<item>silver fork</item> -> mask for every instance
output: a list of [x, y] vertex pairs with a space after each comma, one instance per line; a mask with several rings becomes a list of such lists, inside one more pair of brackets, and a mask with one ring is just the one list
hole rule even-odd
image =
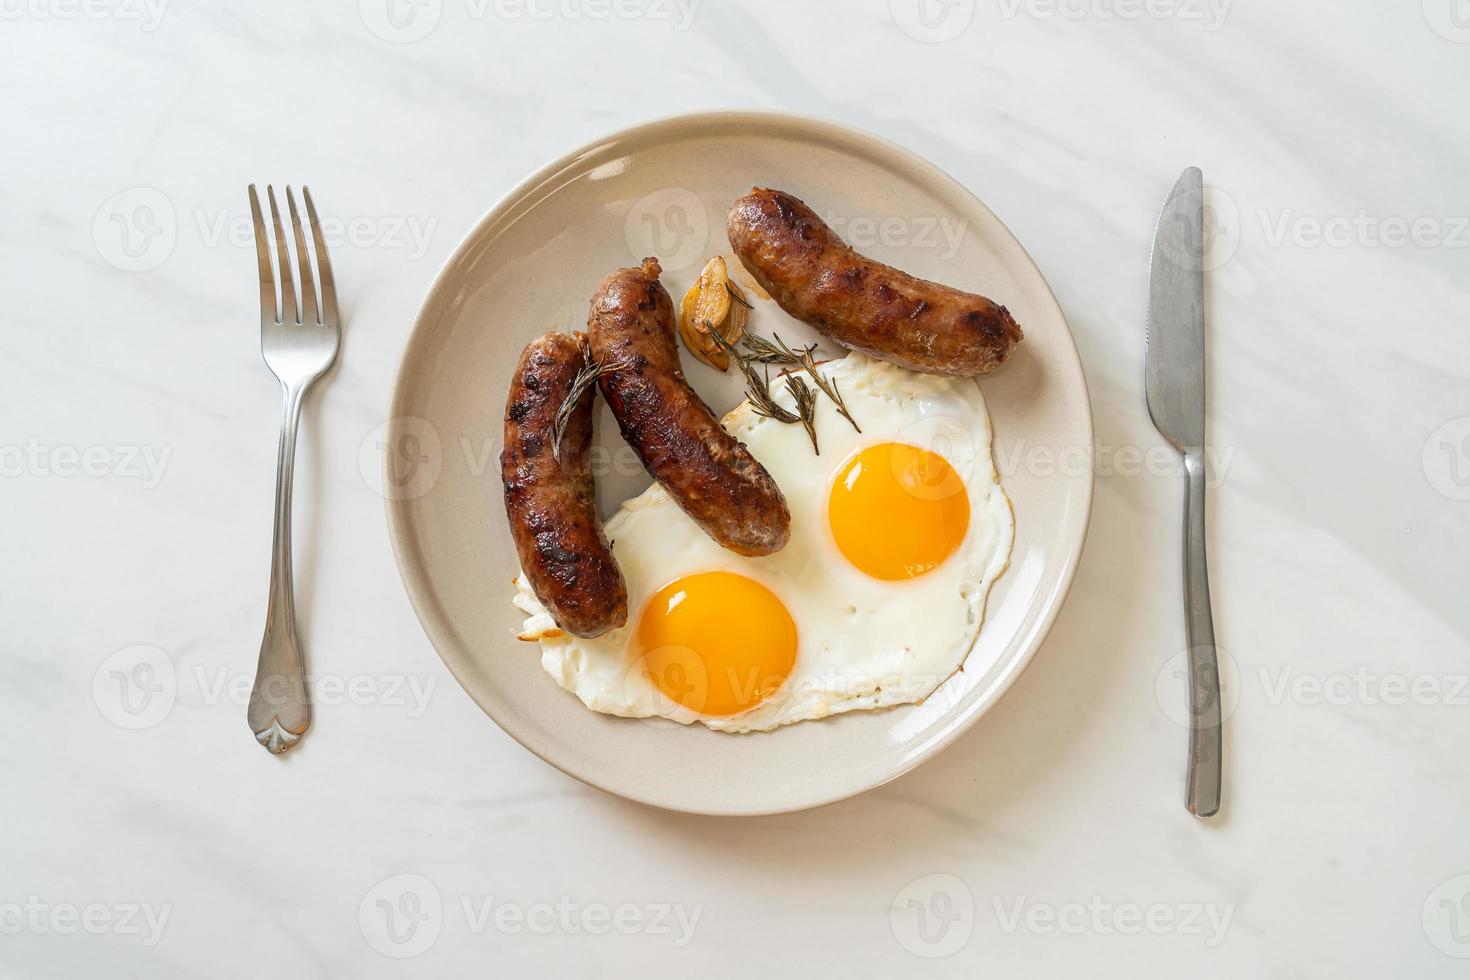
[[320, 307], [302, 223], [289, 185], [286, 194], [301, 282], [300, 315], [291, 267], [291, 256], [273, 189], [267, 186], [280, 288], [272, 271], [270, 240], [254, 184], [248, 189], [257, 249], [261, 311], [261, 347], [264, 360], [281, 384], [284, 396], [276, 488], [272, 558], [267, 619], [246, 719], [258, 742], [273, 754], [280, 755], [296, 744], [310, 724], [310, 700], [295, 619], [292, 576], [291, 517], [294, 451], [304, 392], [334, 363], [340, 344], [339, 315], [329, 255], [309, 189], [302, 189], [310, 223], [321, 288]]

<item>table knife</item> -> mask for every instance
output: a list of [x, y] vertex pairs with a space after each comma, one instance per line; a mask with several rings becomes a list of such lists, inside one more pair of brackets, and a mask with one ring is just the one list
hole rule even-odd
[[1185, 170], [1168, 196], [1159, 217], [1151, 254], [1146, 332], [1145, 383], [1147, 406], [1155, 427], [1183, 456], [1187, 485], [1184, 510], [1183, 575], [1191, 724], [1187, 776], [1187, 809], [1197, 817], [1212, 817], [1220, 807], [1222, 768], [1222, 724], [1219, 676], [1209, 592], [1205, 532], [1205, 416], [1204, 209], [1202, 173], [1197, 167]]

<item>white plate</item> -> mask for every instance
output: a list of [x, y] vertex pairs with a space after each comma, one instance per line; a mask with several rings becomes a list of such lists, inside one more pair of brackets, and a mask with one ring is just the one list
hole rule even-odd
[[[539, 757], [585, 782], [646, 804], [690, 812], [732, 815], [791, 811], [835, 801], [879, 785], [928, 759], [970, 726], [1013, 682], [1043, 640], [1068, 590], [1083, 546], [1092, 496], [1092, 422], [1084, 377], [1072, 336], [1048, 286], [1022, 246], [980, 201], [937, 168], [884, 140], [832, 124], [770, 113], [722, 112], [678, 117], [630, 129], [571, 152], [525, 180], [480, 221], [439, 274], [418, 316], [399, 372], [388, 442], [389, 523], [400, 571], [426, 632], [453, 674], [488, 715]], [[805, 199], [859, 250], [908, 272], [988, 295], [1011, 308], [1026, 335], [1010, 362], [980, 383], [994, 423], [997, 467], [1016, 514], [1016, 537], [1011, 564], [991, 591], [983, 630], [964, 667], [922, 705], [856, 713], [745, 736], [591, 713], [540, 670], [538, 645], [515, 639], [523, 615], [511, 603], [518, 562], [503, 511], [498, 464], [507, 381], [525, 342], [550, 329], [585, 329], [589, 295], [606, 272], [656, 254], [676, 303], [711, 254], [731, 254], [723, 231], [729, 205], [754, 185], [778, 187]], [[604, 514], [646, 484], [604, 407], [599, 409], [597, 444], [610, 454], [598, 488]], [[738, 383], [685, 358], [691, 380], [719, 413], [739, 402]], [[804, 338], [810, 333], [767, 303], [751, 329]]]

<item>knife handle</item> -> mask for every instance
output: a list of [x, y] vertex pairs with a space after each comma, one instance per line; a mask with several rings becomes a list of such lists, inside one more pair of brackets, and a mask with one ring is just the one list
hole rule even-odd
[[1187, 793], [1187, 807], [1196, 817], [1210, 817], [1219, 810], [1222, 776], [1222, 702], [1209, 589], [1205, 533], [1205, 466], [1201, 449], [1186, 450], [1184, 459], [1188, 484], [1184, 520], [1184, 592], [1188, 647], [1189, 691], [1191, 719]]

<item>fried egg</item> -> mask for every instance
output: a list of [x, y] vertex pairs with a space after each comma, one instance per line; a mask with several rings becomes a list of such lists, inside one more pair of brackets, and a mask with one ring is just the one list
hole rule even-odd
[[[659, 717], [727, 732], [767, 731], [798, 721], [921, 701], [961, 667], [982, 626], [987, 592], [1008, 563], [1014, 532], [1013, 512], [992, 463], [990, 422], [976, 381], [919, 374], [853, 352], [820, 368], [835, 384], [856, 426], [825, 396], [819, 396], [815, 424], [820, 453], [815, 455], [805, 427], [762, 417], [745, 401], [722, 420], [780, 485], [791, 511], [791, 540], [782, 551], [762, 558], [734, 555], [709, 538], [657, 484], [625, 502], [605, 527], [629, 588], [629, 623], [596, 639], [577, 638], [559, 630], [522, 575], [514, 601], [527, 615], [520, 638], [539, 643], [544, 671], [592, 710], [627, 717]], [[791, 395], [774, 378], [770, 389], [778, 402], [791, 409]]]

